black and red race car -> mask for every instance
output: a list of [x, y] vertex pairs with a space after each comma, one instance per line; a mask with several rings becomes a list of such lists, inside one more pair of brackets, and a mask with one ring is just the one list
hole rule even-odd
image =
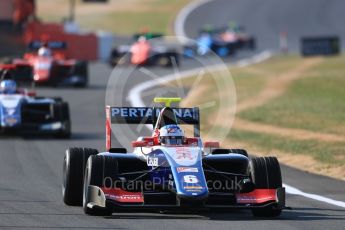
[[[68, 205], [83, 206], [85, 213], [91, 215], [110, 215], [114, 212], [123, 209], [149, 209], [162, 210], [175, 209], [182, 210], [223, 209], [244, 208], [251, 209], [254, 216], [272, 217], [279, 216], [285, 207], [285, 190], [282, 184], [281, 172], [278, 160], [274, 157], [249, 157], [246, 151], [242, 149], [219, 148], [219, 142], [203, 142], [200, 136], [200, 123], [199, 108], [173, 108], [169, 106], [172, 101], [179, 101], [174, 98], [156, 98], [155, 102], [166, 102], [166, 107], [106, 107], [106, 151], [99, 153], [97, 149], [83, 148], [70, 148], [66, 151], [63, 167], [63, 184], [62, 188], [64, 204]], [[132, 142], [133, 150], [111, 146], [111, 123], [118, 124], [152, 124], [154, 128], [152, 136], [143, 136]], [[174, 135], [180, 132], [179, 124], [194, 125], [194, 136], [190, 137]], [[162, 139], [163, 135], [174, 136], [170, 139]]]
[[62, 51], [67, 48], [66, 42], [56, 41], [34, 41], [29, 44], [29, 51], [20, 58], [9, 59], [6, 64], [12, 64], [18, 67], [20, 72], [24, 72], [24, 76], [33, 75], [33, 80], [36, 85], [63, 86], [86, 87], [88, 83], [88, 66], [87, 62], [73, 59], [68, 59]]

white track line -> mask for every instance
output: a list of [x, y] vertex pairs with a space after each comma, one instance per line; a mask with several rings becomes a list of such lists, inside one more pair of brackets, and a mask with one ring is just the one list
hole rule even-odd
[[299, 195], [322, 202], [345, 208], [345, 202], [341, 201], [334, 200], [326, 197], [314, 194], [308, 193], [306, 193], [294, 187], [290, 186], [286, 184], [282, 184], [285, 188], [287, 193], [295, 195]]
[[183, 38], [188, 37], [185, 32], [184, 26], [185, 24], [186, 19], [192, 11], [204, 4], [211, 1], [212, 0], [200, 0], [196, 1], [193, 1], [182, 9], [178, 14], [176, 18], [174, 26], [175, 32], [175, 33], [178, 37], [178, 38], [182, 43], [184, 41]]
[[[178, 79], [182, 79], [195, 76], [202, 70], [205, 68], [203, 67], [199, 67], [179, 72], [178, 74], [174, 73], [166, 75], [157, 79], [148, 80], [137, 85], [130, 90], [128, 96], [130, 103], [135, 107], [145, 107], [145, 103], [141, 97], [142, 92], [149, 89], [166, 83], [170, 81]], [[239, 60], [230, 66], [242, 67], [258, 63], [268, 59], [273, 56], [272, 52], [268, 51], [264, 51], [249, 58]], [[218, 65], [208, 66], [208, 70], [213, 71], [220, 70], [227, 66], [223, 64], [216, 64]]]
[[[132, 106], [137, 107], [145, 107], [145, 104], [141, 97], [142, 92], [149, 89], [178, 78], [186, 78], [191, 77], [199, 73], [199, 71], [204, 68], [196, 68], [180, 72], [178, 76], [175, 73], [167, 75], [161, 78], [147, 81], [139, 84], [130, 90], [128, 97]], [[177, 19], [175, 22], [175, 32], [178, 37], [187, 37], [184, 28], [184, 24], [186, 19], [191, 12], [203, 4], [212, 1], [210, 0], [203, 0], [199, 1], [194, 1], [181, 10], [177, 17]], [[296, 188], [286, 184], [282, 185], [286, 188], [286, 192], [290, 194], [303, 196], [312, 199], [322, 202], [341, 207], [345, 209], [345, 202], [335, 200], [322, 196], [314, 194], [306, 193]], [[239, 67], [243, 67], [261, 62], [270, 58], [273, 54], [269, 51], [264, 51], [260, 53], [249, 58], [242, 59], [236, 62], [233, 66]], [[215, 71], [224, 68], [224, 64], [207, 67]]]

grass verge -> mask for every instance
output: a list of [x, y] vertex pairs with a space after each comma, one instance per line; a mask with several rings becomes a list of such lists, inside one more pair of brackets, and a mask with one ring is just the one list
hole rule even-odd
[[[119, 34], [130, 35], [146, 28], [154, 32], [163, 32], [171, 35], [172, 33], [170, 26], [179, 10], [190, 1], [186, 0], [111, 0], [107, 3], [84, 3], [80, 0], [76, 0], [76, 15], [75, 19], [82, 28], [93, 30], [104, 30]], [[38, 17], [45, 21], [61, 22], [63, 18], [67, 18], [69, 14], [69, 0], [37, 0], [38, 12]]]
[[[293, 69], [299, 69], [305, 61], [310, 63], [310, 59], [304, 59], [294, 55], [290, 56], [279, 56], [262, 63], [242, 68], [232, 68], [231, 73], [236, 87], [239, 107], [242, 102], [258, 100], [263, 90], [275, 93], [276, 89], [267, 88], [270, 82], [279, 80], [286, 85], [276, 97], [272, 97], [263, 104], [252, 106], [239, 112], [236, 117], [243, 120], [280, 128], [286, 132], [300, 130], [307, 132], [319, 134], [317, 139], [310, 139], [297, 136], [291, 137], [274, 133], [268, 130], [264, 133], [254, 129], [250, 130], [236, 126], [236, 122], [224, 143], [237, 148], [242, 146], [248, 148], [249, 152], [270, 152], [278, 155], [282, 162], [294, 167], [307, 171], [330, 176], [340, 179], [345, 179], [345, 141], [323, 141], [321, 136], [329, 134], [345, 138], [345, 105], [343, 101], [345, 97], [344, 87], [345, 83], [345, 71], [343, 67], [345, 63], [345, 56], [321, 58], [308, 68], [292, 73]], [[215, 125], [212, 121], [213, 111], [205, 111], [202, 115], [202, 130], [206, 130]], [[205, 75], [199, 86], [195, 90], [202, 89], [206, 92], [211, 92], [217, 89], [206, 80], [211, 76]], [[200, 97], [189, 98], [198, 93], [190, 92], [183, 105], [197, 105], [203, 103], [204, 98]], [[294, 75], [290, 82], [286, 82], [284, 78], [289, 76], [289, 72]], [[220, 129], [228, 128], [225, 119], [223, 124], [218, 125]], [[186, 83], [192, 82], [194, 78], [190, 78]]]
[[334, 57], [324, 59], [322, 63], [314, 68], [305, 72], [303, 78], [296, 80], [288, 89], [285, 94], [260, 107], [247, 110], [240, 113], [240, 117], [253, 121], [282, 127], [297, 128], [326, 133], [345, 135], [345, 105], [344, 101], [345, 95], [345, 73], [344, 69], [345, 61], [345, 56], [336, 58]]

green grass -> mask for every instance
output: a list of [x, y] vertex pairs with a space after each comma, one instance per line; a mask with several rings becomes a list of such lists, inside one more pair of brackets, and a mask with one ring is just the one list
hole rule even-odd
[[[322, 133], [345, 134], [345, 56], [332, 57], [325, 58], [315, 67], [306, 71], [303, 77], [293, 82], [284, 94], [270, 101], [265, 105], [241, 112], [238, 116], [243, 119], [283, 127], [304, 129]], [[229, 136], [229, 144], [233, 140], [244, 143], [266, 152], [278, 149], [286, 153], [292, 154], [292, 158], [300, 154], [311, 156], [317, 161], [328, 165], [345, 165], [345, 143], [337, 142], [323, 142], [311, 140], [301, 140], [288, 138], [281, 136], [238, 130], [232, 130]], [[291, 55], [287, 56], [277, 56], [265, 62], [252, 66], [241, 68], [234, 68], [230, 69], [236, 88], [238, 102], [255, 97], [271, 79], [285, 72], [289, 71], [300, 63], [302, 60], [298, 55]], [[204, 122], [202, 125], [202, 131], [206, 131], [213, 125], [209, 118], [213, 116], [216, 111], [206, 111], [201, 114]], [[207, 74], [201, 83], [201, 87], [207, 86], [207, 92], [211, 92], [217, 90], [208, 78]], [[202, 102], [203, 97], [192, 100], [196, 104]], [[190, 78], [185, 84], [191, 84], [194, 79]], [[219, 127], [220, 130], [228, 127]]]
[[316, 160], [325, 163], [333, 165], [343, 165], [345, 162], [343, 157], [345, 150], [345, 143], [336, 142], [334, 143], [329, 143], [321, 142], [310, 140], [293, 140], [283, 137], [251, 132], [236, 130], [232, 130], [228, 138], [232, 140], [249, 143], [250, 145], [257, 146], [266, 153], [270, 153], [274, 154], [274, 150], [279, 149], [280, 151], [289, 153], [295, 155], [307, 155], [311, 156]]
[[167, 33], [170, 18], [166, 17], [166, 13], [162, 12], [157, 12], [153, 13], [149, 12], [115, 12], [111, 13], [108, 13], [96, 18], [83, 17], [79, 17], [80, 25], [84, 28], [86, 28], [94, 30], [98, 29], [100, 25], [102, 25], [102, 29], [107, 31], [111, 31], [118, 34], [126, 34], [128, 35], [136, 33], [146, 27], [154, 32], [162, 32]]
[[[190, 1], [186, 0], [109, 0], [108, 4], [83, 3], [79, 0], [76, 5], [76, 21], [83, 29], [98, 30], [103, 30], [119, 34], [129, 35], [142, 30], [146, 28], [154, 32], [160, 32], [168, 34], [172, 34], [171, 25], [173, 22], [175, 17], [180, 9]], [[67, 18], [69, 11], [69, 0], [38, 0], [38, 17], [44, 21], [57, 22], [61, 22], [63, 18]]]
[[234, 69], [236, 70], [231, 71], [236, 89], [237, 99], [238, 102], [240, 102], [247, 99], [252, 97], [258, 93], [263, 87], [265, 83], [265, 79], [261, 76], [256, 75], [243, 69], [244, 70], [238, 69]]
[[293, 82], [285, 94], [258, 108], [254, 108], [240, 113], [240, 117], [253, 121], [284, 127], [295, 128], [299, 128], [313, 131], [345, 135], [345, 105], [344, 101], [345, 97], [345, 56], [341, 57], [326, 59], [317, 67], [305, 73], [305, 77]]

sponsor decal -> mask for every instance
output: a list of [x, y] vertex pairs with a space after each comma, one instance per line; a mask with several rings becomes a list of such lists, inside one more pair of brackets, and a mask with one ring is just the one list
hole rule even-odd
[[106, 197], [106, 198], [114, 200], [118, 202], [129, 203], [143, 203], [144, 200], [142, 194], [139, 192], [129, 192], [118, 188], [108, 189], [102, 188], [102, 190], [104, 193]]
[[7, 118], [6, 119], [6, 124], [11, 125], [13, 125], [17, 123], [19, 121], [15, 118], [11, 117]]
[[192, 154], [188, 148], [177, 148], [176, 151], [176, 160], [193, 160], [195, 158]]
[[194, 175], [185, 175], [183, 178], [185, 183], [191, 184], [195, 184], [199, 182], [198, 178]]
[[180, 173], [191, 172], [196, 173], [198, 172], [198, 168], [192, 167], [177, 167], [177, 172]]
[[[151, 117], [153, 113], [153, 109], [151, 108], [141, 107], [143, 108], [137, 107], [113, 107], [111, 111], [112, 118], [113, 117], [121, 117], [136, 118]], [[185, 118], [194, 119], [194, 112], [193, 108], [174, 108], [173, 110], [176, 116], [180, 118]], [[156, 109], [156, 116], [157, 118], [160, 112], [160, 109]]]
[[156, 157], [148, 157], [147, 160], [147, 164], [148, 166], [157, 167], [159, 165], [158, 162], [158, 158]]
[[176, 147], [178, 148], [174, 148], [166, 149], [167, 154], [176, 162], [177, 166], [186, 167], [191, 166], [191, 167], [195, 166], [201, 153], [199, 148], [187, 147]]
[[201, 186], [184, 186], [185, 191], [186, 190], [189, 190], [194, 191], [195, 190], [199, 190], [199, 191], [203, 189], [203, 187]]
[[167, 132], [170, 133], [181, 133], [182, 132], [180, 128], [176, 125], [172, 125], [168, 126]]
[[276, 199], [276, 189], [257, 189], [249, 193], [242, 193], [236, 194], [236, 199], [238, 203], [254, 203], [252, 204], [263, 203], [269, 201], [275, 201]]

